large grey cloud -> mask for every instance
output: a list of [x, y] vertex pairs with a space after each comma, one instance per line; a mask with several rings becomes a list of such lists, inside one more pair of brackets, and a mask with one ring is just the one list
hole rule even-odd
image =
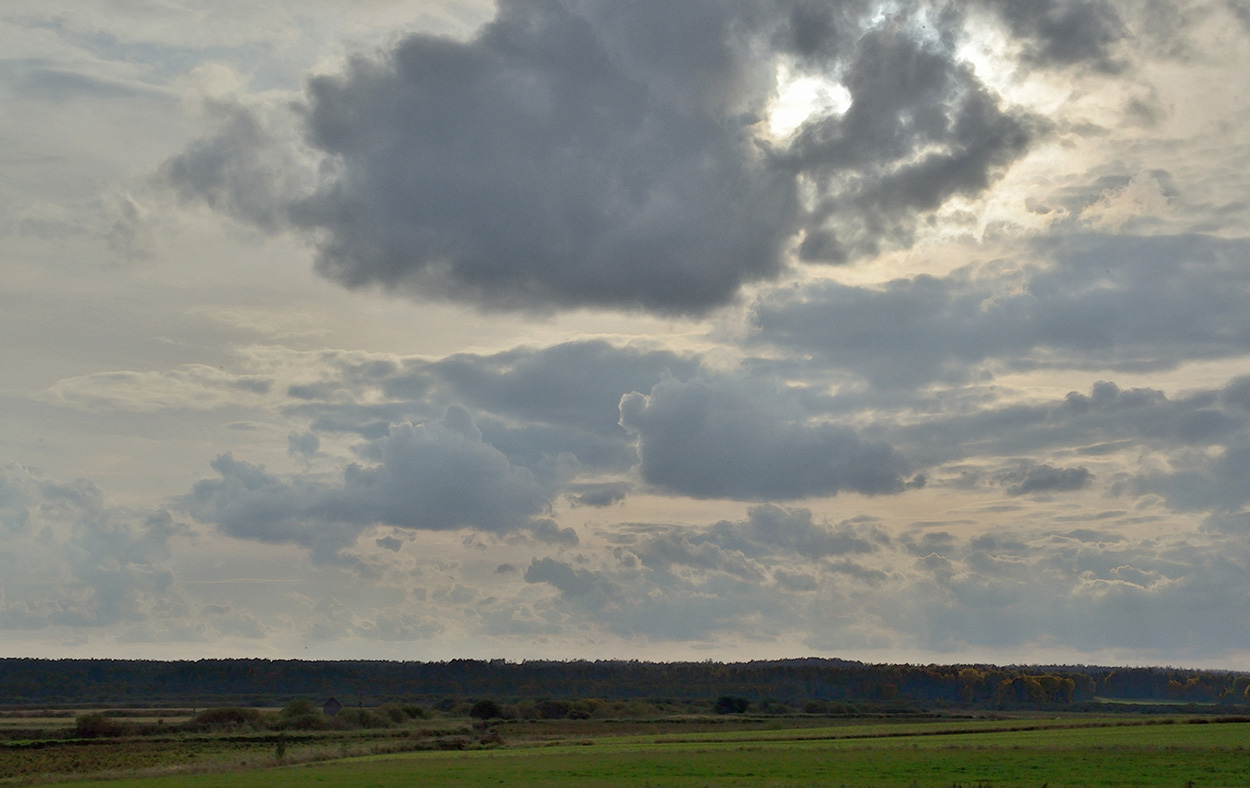
[[255, 110], [241, 106], [216, 104], [210, 107], [210, 114], [217, 119], [219, 131], [216, 135], [195, 141], [185, 152], [165, 163], [162, 175], [181, 199], [202, 202], [223, 213], [243, 219], [263, 229], [272, 231], [287, 225], [286, 205], [300, 193], [308, 178], [308, 174], [294, 151], [282, 145]]
[[973, 196], [986, 189], [995, 176], [1025, 151], [1036, 132], [1034, 120], [1004, 111], [967, 65], [955, 62], [947, 46], [919, 40], [903, 27], [888, 27], [865, 34], [856, 42], [843, 79], [852, 99], [848, 112], [806, 122], [783, 157], [815, 197], [798, 255], [805, 260], [836, 262], [875, 254], [884, 246], [909, 245], [917, 215], [936, 208], [955, 195]]
[[[650, 566], [643, 566], [632, 552], [618, 550], [615, 559], [590, 569], [552, 558], [535, 559], [523, 575], [526, 583], [551, 585], [559, 593], [544, 604], [551, 613], [574, 621], [587, 622], [624, 636], [673, 641], [695, 641], [731, 631], [748, 632], [751, 638], [767, 638], [785, 629], [795, 617], [795, 605], [788, 595], [775, 593], [775, 586], [764, 587], [750, 563], [710, 546], [692, 551], [678, 539], [668, 546], [676, 560], [655, 559]], [[657, 543], [656, 550], [666, 549]]]
[[977, 537], [918, 559], [908, 583], [895, 589], [899, 595], [881, 601], [898, 612], [883, 611], [901, 631], [907, 631], [915, 644], [955, 652], [970, 644], [1013, 649], [1029, 644], [1061, 643], [1065, 647], [1091, 653], [1116, 654], [1128, 649], [1157, 658], [1168, 655], [1210, 659], [1199, 654], [1234, 653], [1248, 645], [1244, 628], [1227, 626], [1227, 615], [1246, 595], [1243, 540], [1156, 539], [1084, 532], [1065, 534], [1018, 533], [1006, 545]]
[[872, 495], [902, 492], [908, 467], [907, 461], [887, 443], [862, 437], [849, 427], [812, 421], [794, 396], [778, 386], [767, 386], [732, 378], [698, 378], [685, 382], [668, 380], [653, 387], [648, 395], [634, 391], [620, 399], [620, 424], [638, 435], [640, 471], [645, 481], [672, 492], [703, 498], [722, 497], [749, 500], [784, 500], [849, 491]]
[[507, 457], [486, 442], [465, 408], [449, 407], [444, 417], [424, 424], [393, 424], [386, 436], [370, 443], [364, 452], [375, 465], [350, 464], [333, 484], [304, 475], [285, 480], [259, 466], [222, 455], [211, 464], [219, 477], [198, 482], [182, 503], [198, 520], [217, 524], [222, 531], [233, 536], [274, 543], [291, 543], [310, 548], [318, 561], [338, 560], [342, 550], [353, 545], [363, 529], [379, 523], [413, 529], [444, 530], [466, 527], [497, 533], [527, 530], [542, 535], [552, 532], [551, 524], [540, 516], [548, 512], [557, 478], [541, 478], [529, 469], [512, 466]]
[[835, 367], [861, 376], [879, 386], [915, 386], [937, 381], [960, 383], [977, 376], [986, 362], [996, 362], [1010, 369], [1060, 368], [1103, 369], [1139, 372], [1168, 369], [1193, 360], [1237, 357], [1250, 350], [1250, 315], [1243, 307], [1250, 295], [1250, 271], [1242, 263], [1248, 250], [1245, 241], [1195, 235], [1152, 237], [1078, 235], [1039, 244], [1043, 263], [965, 268], [944, 277], [926, 275], [892, 281], [879, 288], [829, 283], [775, 292], [761, 299], [754, 310], [758, 339], [796, 351], [817, 353]]
[[666, 376], [686, 378], [698, 370], [698, 358], [665, 350], [634, 346], [617, 347], [603, 341], [589, 340], [563, 343], [544, 348], [518, 348], [487, 356], [456, 353], [430, 365], [429, 372], [467, 402], [494, 413], [522, 419], [572, 426], [594, 433], [616, 435], [619, 431], [615, 409], [622, 394], [651, 384]]
[[[1224, 449], [1244, 442], [1250, 421], [1241, 406], [1233, 402], [1244, 385], [1244, 379], [1235, 379], [1222, 389], [1197, 391], [1172, 397], [1160, 390], [1144, 388], [1122, 388], [1110, 381], [1097, 382], [1088, 393], [1070, 392], [1063, 398], [1027, 404], [977, 403], [976, 407], [957, 405], [948, 411], [936, 410], [928, 417], [907, 425], [886, 427], [885, 434], [921, 467], [973, 458], [1014, 458], [1015, 466], [996, 478], [1000, 481], [1026, 481], [1042, 467], [1028, 459], [1060, 451], [1090, 459], [1133, 450], [1147, 450], [1176, 458], [1203, 455], [1222, 456]], [[1069, 482], [1090, 481], [1078, 469], [1067, 468]]]
[[1104, 462], [1116, 472], [1109, 491], [1114, 495], [1159, 496], [1175, 512], [1209, 512], [1208, 525], [1213, 532], [1236, 531], [1250, 500], [1250, 416], [1247, 412], [1247, 378], [1239, 377], [1216, 389], [1200, 389], [1171, 396], [1154, 388], [1122, 388], [1108, 380], [1097, 383], [1087, 393], [1071, 392], [1062, 399], [1031, 404], [983, 405], [965, 413], [939, 413], [905, 426], [884, 428], [884, 434], [920, 467], [942, 467], [958, 475], [947, 484], [978, 484], [983, 474], [951, 465], [962, 460], [981, 462], [994, 458], [1015, 458], [1011, 466], [990, 476], [1011, 495], [1077, 491], [1093, 485], [1096, 475], [1084, 465], [1064, 467], [1023, 457], [1064, 456], [1081, 458], [1084, 463]]
[[288, 392], [295, 400], [284, 409], [289, 417], [306, 420], [315, 432], [352, 432], [374, 441], [386, 434], [392, 424], [433, 420], [449, 405], [460, 403], [472, 408], [485, 441], [504, 453], [516, 465], [535, 468], [562, 454], [571, 454], [585, 470], [626, 471], [637, 458], [631, 440], [619, 423], [618, 404], [623, 393], [649, 389], [665, 377], [687, 378], [698, 372], [699, 357], [646, 346], [616, 346], [600, 340], [582, 340], [538, 348], [522, 347], [487, 355], [459, 353], [434, 361], [418, 358], [363, 362], [334, 358], [316, 383], [293, 385]]
[[[920, 23], [921, 7], [880, 14], [875, 2], [843, 3], [835, 12], [803, 0], [619, 4], [605, 0], [504, 0], [495, 19], [466, 42], [414, 34], [374, 57], [356, 56], [343, 72], [310, 79], [301, 113], [305, 144], [326, 163], [316, 178], [300, 168], [294, 145], [249, 109], [222, 110], [221, 129], [167, 162], [162, 173], [182, 196], [262, 226], [303, 228], [317, 241], [319, 271], [350, 287], [373, 285], [502, 308], [543, 309], [592, 305], [694, 314], [733, 300], [742, 284], [779, 275], [794, 238], [803, 233], [802, 258], [837, 262], [876, 251], [882, 245], [908, 244], [917, 220], [955, 195], [976, 196], [1028, 148], [1037, 123], [1006, 108], [956, 56], [958, 14], [924, 17], [943, 29], [931, 36]], [[853, 100], [848, 112], [813, 118], [790, 141], [769, 139], [764, 121], [783, 61], [798, 73], [843, 80]]]
[[732, 546], [752, 556], [792, 552], [810, 559], [872, 553], [890, 541], [888, 535], [869, 518], [849, 520], [834, 524], [818, 521], [809, 509], [763, 505], [750, 508], [746, 521], [721, 521], [710, 528], [707, 538], [724, 546]]
[[1105, 0], [1034, 0], [1030, 2], [1018, 2], [1011, 0], [981, 0], [981, 5], [994, 10], [1014, 34], [1025, 43], [1025, 58], [1034, 64], [1071, 65], [1080, 63], [1089, 64], [1103, 71], [1114, 71], [1121, 65], [1114, 58], [1115, 45], [1127, 35], [1128, 31], [1114, 4]]
[[1091, 483], [1093, 476], [1086, 467], [1059, 468], [1048, 464], [1041, 464], [1027, 460], [1021, 460], [1014, 468], [999, 475], [998, 480], [1005, 485], [1008, 495], [1016, 496], [1055, 492], [1068, 492], [1083, 489]]
[[[1172, 538], [1123, 534], [1128, 513], [1092, 529], [1021, 528], [1004, 524], [959, 536], [928, 530], [933, 538], [893, 540], [872, 523], [814, 523], [808, 510], [760, 506], [742, 520], [700, 527], [623, 524], [612, 529], [620, 543], [606, 555], [583, 555], [571, 560], [535, 558], [524, 576], [528, 584], [546, 584], [558, 592], [538, 608], [548, 617], [567, 616], [574, 622], [624, 634], [679, 641], [796, 638], [824, 650], [890, 648], [929, 653], [1030, 649], [1034, 653], [1099, 654], [1103, 660], [1125, 652], [1204, 659], [1236, 653], [1248, 643], [1244, 629], [1226, 626], [1246, 594], [1244, 533], [1207, 539], [1188, 532]], [[852, 536], [832, 552], [808, 554], [804, 541], [767, 538], [776, 526], [794, 533]]]
[[875, 553], [891, 543], [889, 535], [868, 517], [834, 524], [818, 521], [808, 508], [789, 508], [767, 504], [749, 508], [747, 519], [739, 521], [721, 521], [708, 528], [662, 529], [634, 540], [614, 551], [618, 559], [632, 555], [647, 569], [672, 572], [678, 567], [707, 572], [719, 572], [746, 580], [765, 582], [771, 573], [776, 581], [793, 585], [800, 577], [811, 578], [807, 573], [776, 575], [787, 561], [821, 563], [821, 568], [858, 575], [861, 579], [871, 577], [872, 572], [853, 563], [851, 557]]

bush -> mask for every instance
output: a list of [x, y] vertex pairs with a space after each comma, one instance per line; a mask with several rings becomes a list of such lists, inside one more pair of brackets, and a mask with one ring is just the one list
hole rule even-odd
[[80, 716], [76, 719], [75, 730], [75, 736], [79, 738], [97, 738], [118, 737], [126, 735], [132, 731], [132, 726], [118, 720], [112, 719], [103, 713], [92, 713]]
[[562, 701], [549, 699], [541, 701], [536, 705], [536, 712], [540, 718], [549, 720], [566, 718], [569, 714], [569, 704]]
[[388, 703], [381, 706], [376, 709], [378, 714], [387, 718], [393, 723], [398, 724], [403, 722], [409, 717], [400, 706], [392, 703]]
[[745, 698], [726, 695], [722, 695], [716, 701], [714, 705], [714, 711], [718, 714], [740, 714], [745, 712], [749, 706], [749, 701]]
[[279, 731], [291, 730], [312, 731], [327, 730], [337, 726], [334, 720], [326, 717], [320, 712], [295, 715], [289, 715], [284, 713], [271, 723], [270, 727]]
[[482, 699], [473, 704], [469, 712], [469, 716], [478, 719], [495, 719], [500, 718], [504, 715], [502, 709], [496, 701], [488, 699]]
[[300, 717], [315, 714], [320, 714], [321, 710], [316, 707], [311, 701], [301, 698], [292, 700], [280, 713], [285, 717]]
[[261, 714], [258, 709], [242, 707], [223, 707], [204, 710], [187, 723], [187, 728], [200, 729], [207, 729], [240, 727], [259, 724], [261, 720]]
[[392, 726], [391, 719], [373, 710], [358, 708], [344, 708], [336, 717], [336, 721], [340, 726], [352, 728], [386, 728]]
[[788, 714], [792, 712], [791, 708], [788, 704], [772, 699], [763, 699], [758, 705], [760, 711], [767, 714]]
[[446, 697], [435, 703], [435, 708], [439, 711], [445, 713], [450, 713], [456, 709], [460, 702], [455, 697]]

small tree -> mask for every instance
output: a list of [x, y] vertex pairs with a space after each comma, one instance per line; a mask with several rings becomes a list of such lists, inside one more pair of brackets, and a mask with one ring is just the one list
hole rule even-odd
[[112, 719], [102, 713], [91, 713], [77, 717], [75, 728], [75, 737], [83, 738], [120, 737], [130, 732], [130, 726], [120, 721]]
[[485, 720], [488, 719], [497, 719], [503, 716], [502, 708], [496, 701], [488, 699], [483, 699], [476, 702], [471, 708], [469, 713], [472, 718]]
[[290, 702], [282, 711], [283, 716], [290, 717], [298, 717], [308, 715], [317, 714], [319, 710], [309, 699], [299, 698]]
[[716, 700], [714, 707], [714, 711], [718, 714], [740, 714], [745, 712], [749, 706], [749, 701], [745, 698], [735, 696], [723, 695]]

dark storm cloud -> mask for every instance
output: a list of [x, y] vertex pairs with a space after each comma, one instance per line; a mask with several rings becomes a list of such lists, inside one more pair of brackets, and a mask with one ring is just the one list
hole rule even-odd
[[[822, 4], [801, 0], [759, 0], [615, 3], [604, 0], [504, 0], [495, 19], [466, 42], [415, 34], [375, 57], [355, 57], [341, 74], [312, 77], [299, 115], [307, 146], [325, 162], [315, 176], [247, 109], [221, 110], [220, 130], [166, 163], [163, 176], [184, 196], [272, 230], [295, 225], [316, 240], [319, 272], [350, 287], [378, 285], [426, 297], [466, 300], [483, 306], [525, 310], [593, 306], [645, 309], [663, 313], [699, 313], [731, 301], [744, 283], [776, 277], [795, 238], [805, 259], [837, 262], [910, 242], [917, 220], [955, 195], [976, 196], [1029, 147], [1038, 122], [1006, 109], [955, 55], [959, 15], [944, 12], [925, 19], [942, 29], [930, 36], [919, 22], [924, 8], [895, 10], [880, 18], [874, 2]], [[849, 112], [810, 119], [790, 141], [768, 140], [764, 122], [782, 61], [797, 74], [841, 78], [852, 97]], [[1063, 32], [1073, 14], [1022, 15], [1013, 28], [1042, 43]]]
[[[1235, 618], [1246, 592], [1246, 515], [1208, 517], [1209, 543], [1187, 532], [1174, 539], [1133, 537], [1085, 529], [1056, 533], [1053, 528], [1021, 529], [998, 525], [993, 530], [959, 537], [941, 531], [893, 541], [872, 521], [814, 522], [809, 510], [762, 506], [753, 508], [745, 520], [700, 527], [633, 524], [621, 527], [639, 537], [616, 546], [602, 562], [583, 555], [574, 561], [535, 558], [525, 580], [548, 584], [561, 593], [549, 598], [545, 618], [566, 617], [581, 624], [595, 624], [623, 634], [638, 634], [684, 642], [721, 633], [768, 639], [784, 632], [844, 642], [862, 627], [900, 647], [945, 651], [988, 647], [1018, 649], [1044, 643], [1091, 652], [1110, 647], [1157, 649], [1159, 654], [1190, 653], [1195, 627], [1211, 627], [1217, 649], [1245, 647], [1246, 633], [1235, 627], [1214, 634], [1219, 622]], [[850, 537], [826, 555], [806, 554], [817, 531], [822, 539]], [[874, 563], [889, 561], [889, 573], [867, 564], [869, 555]], [[768, 538], [779, 530], [791, 536]]]
[[[1177, 512], [1210, 512], [1234, 523], [1238, 511], [1250, 503], [1250, 417], [1245, 406], [1246, 378], [1236, 378], [1220, 389], [1194, 391], [1169, 398], [1163, 391], [1143, 388], [1123, 389], [1107, 380], [1094, 385], [1088, 394], [1071, 391], [1064, 399], [1046, 403], [981, 408], [972, 413], [937, 414], [919, 423], [883, 430], [883, 434], [918, 466], [934, 467], [973, 458], [1025, 456], [1062, 451], [1108, 463], [1114, 455], [1137, 455], [1141, 468], [1128, 467], [1109, 479], [1112, 495], [1161, 496], [1168, 507]], [[1071, 491], [1087, 487], [1094, 474], [1082, 466], [1065, 468], [1026, 459], [1007, 472], [988, 477], [1013, 495]], [[978, 472], [950, 465], [935, 477], [959, 472], [963, 475], [941, 481], [947, 485], [975, 487], [988, 478]], [[1143, 461], [1149, 456], [1164, 458], [1167, 464]], [[1091, 512], [1087, 520], [1102, 516]]]
[[684, 568], [710, 573], [722, 573], [745, 580], [763, 581], [769, 574], [769, 568], [788, 562], [817, 562], [823, 559], [841, 558], [820, 564], [836, 572], [877, 580], [877, 574], [858, 566], [850, 560], [850, 556], [874, 553], [891, 544], [888, 535], [869, 518], [832, 524], [815, 520], [811, 511], [804, 508], [787, 508], [769, 504], [750, 508], [746, 521], [721, 521], [707, 528], [660, 528], [629, 545], [616, 548], [614, 554], [621, 561], [633, 555], [645, 568], [671, 575]]
[[758, 338], [790, 349], [818, 353], [836, 367], [857, 373], [878, 386], [919, 386], [936, 380], [954, 383], [969, 380], [985, 361], [995, 360], [1009, 368], [1085, 368], [1139, 372], [1168, 369], [1193, 360], [1237, 357], [1250, 349], [1250, 270], [1243, 263], [1250, 246], [1244, 241], [1191, 235], [1151, 237], [1076, 236], [1048, 242], [1040, 249], [1053, 263], [1015, 268], [1002, 263], [960, 270], [941, 278], [926, 275], [895, 280], [880, 288], [824, 283], [768, 295], [755, 306]]
[[398, 552], [402, 547], [404, 543], [403, 540], [392, 537], [385, 537], [375, 540], [375, 542], [378, 546], [393, 552]]
[[1201, 452], [1189, 452], [1172, 458], [1169, 470], [1143, 474], [1136, 481], [1136, 490], [1142, 493], [1155, 493], [1165, 496], [1170, 507], [1184, 511], [1212, 511], [1221, 516], [1234, 512], [1250, 503], [1250, 435], [1243, 433], [1231, 438], [1221, 453], [1213, 457]]
[[545, 531], [545, 521], [536, 518], [548, 510], [552, 492], [530, 469], [514, 467], [502, 453], [485, 442], [467, 411], [452, 406], [441, 420], [420, 424], [394, 424], [387, 435], [370, 445], [366, 454], [376, 459], [376, 466], [349, 465], [338, 483], [330, 484], [299, 476], [286, 481], [260, 467], [223, 454], [212, 463], [219, 477], [198, 482], [183, 504], [199, 520], [217, 524], [222, 531], [234, 536], [276, 543], [293, 543], [310, 548], [318, 560], [335, 560], [341, 550], [354, 544], [361, 530], [376, 523], [427, 531], [467, 527], [496, 532], [532, 530]]
[[915, 562], [917, 574], [907, 588], [897, 588], [868, 603], [901, 630], [910, 633], [919, 645], [951, 651], [971, 644], [1016, 648], [1059, 634], [1065, 645], [1085, 651], [1129, 647], [1159, 654], [1196, 653], [1195, 633], [1203, 632], [1200, 649], [1244, 649], [1248, 641], [1244, 628], [1226, 626], [1227, 616], [1243, 601], [1247, 590], [1244, 540], [1233, 539], [1193, 545], [1192, 534], [1178, 540], [1105, 538], [1079, 533], [1067, 537], [1052, 534], [1033, 539], [1024, 534], [1002, 546], [978, 537], [939, 554], [934, 552]]
[[622, 483], [601, 483], [593, 484], [573, 485], [567, 497], [572, 506], [586, 506], [599, 508], [611, 506], [624, 500], [630, 491], [630, 485]]
[[815, 520], [811, 511], [805, 508], [788, 508], [770, 504], [750, 508], [746, 521], [721, 521], [710, 528], [705, 538], [722, 546], [739, 550], [751, 557], [791, 553], [810, 559], [872, 553], [889, 543], [889, 536], [869, 518], [832, 524]]
[[783, 159], [814, 192], [816, 201], [798, 252], [803, 260], [837, 262], [877, 253], [881, 246], [908, 246], [918, 214], [935, 209], [954, 195], [974, 196], [987, 188], [999, 172], [1025, 152], [1037, 122], [1005, 111], [965, 64], [956, 63], [947, 47], [919, 40], [905, 30], [889, 27], [866, 34], [857, 42], [843, 79], [853, 101], [845, 114], [817, 119], [802, 126]]
[[996, 12], [1025, 46], [1025, 58], [1034, 64], [1065, 66], [1087, 64], [1104, 71], [1115, 71], [1121, 66], [1114, 60], [1114, 47], [1128, 32], [1114, 5], [1106, 0], [980, 0], [981, 4]]
[[[920, 423], [886, 430], [886, 435], [920, 465], [943, 464], [973, 456], [1021, 457], [1061, 449], [1088, 456], [1103, 456], [1132, 449], [1148, 448], [1177, 456], [1205, 455], [1208, 449], [1235, 446], [1246, 439], [1250, 418], [1238, 407], [1221, 406], [1224, 390], [1202, 391], [1170, 399], [1163, 391], [1143, 388], [1123, 389], [1110, 381], [1096, 383], [1087, 394], [1072, 391], [1061, 400], [1033, 404], [982, 407], [971, 413], [939, 414]], [[968, 472], [967, 481], [974, 486], [979, 479], [974, 472]], [[1240, 380], [1227, 387], [1237, 392]]]
[[637, 556], [644, 567], [672, 573], [674, 566], [695, 568], [703, 571], [720, 572], [751, 580], [760, 581], [764, 579], [765, 573], [759, 564], [749, 559], [740, 551], [724, 548], [712, 542], [680, 533], [669, 533], [651, 538], [632, 547], [629, 551]]
[[[420, 374], [446, 385], [457, 400], [502, 416], [574, 428], [597, 435], [613, 437], [621, 435], [616, 408], [622, 395], [631, 391], [648, 389], [666, 375], [686, 379], [698, 370], [698, 359], [668, 351], [626, 346], [618, 348], [606, 342], [591, 340], [564, 343], [541, 349], [519, 348], [488, 356], [456, 354], [421, 368]], [[398, 393], [401, 383], [391, 383], [386, 390]]]
[[1227, 4], [1230, 10], [1239, 21], [1250, 31], [1250, 1], [1246, 0], [1227, 0]]
[[408, 38], [381, 61], [355, 60], [343, 76], [312, 79], [306, 118], [310, 143], [342, 164], [338, 178], [291, 208], [296, 224], [323, 232], [317, 270], [349, 286], [375, 284], [508, 307], [601, 305], [639, 307], [666, 312], [698, 311], [730, 300], [742, 282], [773, 276], [781, 269], [782, 243], [792, 230], [797, 199], [791, 178], [770, 168], [751, 131], [751, 115], [761, 111], [768, 94], [735, 38], [740, 4], [585, 4], [501, 2], [498, 17], [467, 44], [420, 35]]
[[314, 433], [297, 433], [293, 432], [288, 435], [288, 455], [293, 456], [310, 457], [316, 454], [320, 446], [320, 440]]
[[462, 404], [471, 407], [484, 440], [505, 454], [514, 465], [537, 468], [564, 454], [572, 455], [584, 470], [625, 471], [637, 461], [632, 441], [619, 423], [619, 397], [631, 391], [648, 389], [666, 376], [689, 377], [699, 369], [699, 358], [641, 346], [616, 347], [598, 340], [567, 342], [544, 348], [518, 348], [491, 355], [457, 354], [435, 361], [412, 358], [397, 362], [343, 363], [336, 360], [316, 383], [292, 385], [287, 394], [300, 402], [284, 407], [285, 416], [306, 420], [314, 432], [350, 432], [372, 441], [384, 436], [392, 423], [428, 421], [450, 405]]
[[1014, 469], [998, 474], [998, 481], [1005, 485], [1008, 495], [1015, 496], [1054, 492], [1068, 492], [1083, 489], [1091, 483], [1093, 476], [1086, 467], [1058, 468], [1048, 464], [1041, 464], [1028, 460], [1021, 460]]
[[850, 491], [871, 495], [902, 492], [909, 463], [888, 444], [863, 438], [847, 426], [810, 422], [793, 395], [781, 389], [728, 378], [711, 379], [698, 378], [687, 382], [667, 381], [654, 386], [648, 394], [633, 392], [620, 399], [620, 424], [637, 435], [641, 475], [646, 482], [672, 492], [701, 498], [722, 497], [744, 500], [785, 500]]
[[217, 106], [212, 108], [220, 129], [216, 135], [198, 140], [181, 154], [162, 165], [162, 178], [173, 187], [178, 197], [185, 202], [201, 202], [222, 213], [272, 232], [288, 225], [287, 209], [290, 202], [302, 189], [306, 173], [292, 150], [283, 146], [264, 125], [256, 112], [240, 106]]
[[558, 589], [565, 595], [571, 597], [585, 596], [598, 589], [603, 589], [604, 580], [601, 574], [593, 571], [575, 568], [567, 563], [548, 558], [533, 559], [530, 567], [525, 570], [524, 578], [527, 583], [546, 583]]
[[570, 563], [549, 558], [534, 559], [524, 576], [528, 583], [545, 583], [561, 592], [548, 602], [554, 616], [588, 622], [626, 636], [640, 635], [681, 642], [699, 639], [721, 631], [743, 631], [744, 625], [754, 635], [776, 630], [793, 614], [779, 585], [766, 584], [759, 565], [712, 545], [694, 546], [676, 534], [654, 540], [649, 564], [644, 566], [634, 554], [618, 548], [615, 562], [600, 568], [580, 568]]

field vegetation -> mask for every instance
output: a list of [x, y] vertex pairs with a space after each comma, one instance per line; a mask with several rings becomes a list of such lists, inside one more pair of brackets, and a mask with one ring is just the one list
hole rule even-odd
[[0, 667], [0, 786], [30, 784], [153, 788], [233, 786], [569, 786], [677, 786], [841, 786], [845, 788], [1188, 787], [1250, 786], [1250, 676], [1239, 673], [1153, 668], [868, 665], [838, 660], [812, 659], [753, 663], [525, 662], [454, 660], [448, 663], [322, 662], [235, 660], [180, 662], [6, 659]]
[[[96, 710], [76, 716], [68, 727], [32, 726], [33, 738], [10, 738], [0, 745], [0, 784], [64, 784], [87, 788], [213, 788], [217, 786], [499, 786], [801, 786], [977, 788], [1088, 786], [1250, 786], [1250, 718], [1176, 715], [995, 713], [990, 715], [880, 714], [831, 715], [688, 712], [646, 717], [607, 717], [610, 704], [583, 702], [585, 714], [553, 718], [499, 715], [482, 719], [464, 711], [488, 712], [476, 702], [456, 703], [452, 712], [394, 705], [347, 709], [330, 718], [302, 699], [279, 709], [221, 707], [180, 714], [178, 709]], [[66, 723], [64, 712], [35, 710], [3, 718]]]

